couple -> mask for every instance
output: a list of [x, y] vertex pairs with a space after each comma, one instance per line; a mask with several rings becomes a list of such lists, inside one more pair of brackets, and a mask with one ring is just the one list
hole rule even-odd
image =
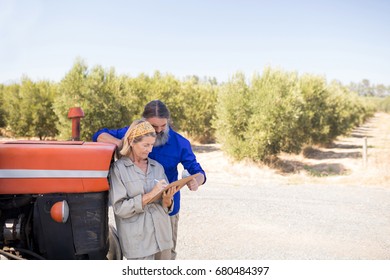
[[173, 188], [163, 193], [162, 199], [152, 203], [148, 203], [154, 194], [164, 187], [166, 183], [176, 181], [178, 177], [177, 167], [180, 162], [191, 174], [202, 173], [187, 184], [190, 190], [195, 190], [206, 181], [205, 173], [196, 158], [191, 148], [189, 141], [169, 127], [170, 113], [164, 103], [156, 99], [147, 104], [142, 115], [143, 119], [135, 122], [130, 126], [116, 130], [101, 129], [92, 136], [94, 141], [114, 143], [119, 147], [119, 158], [113, 165], [110, 171], [110, 200], [113, 207], [119, 237], [123, 254], [128, 259], [176, 259], [176, 245], [180, 203], [180, 192], [173, 194]]

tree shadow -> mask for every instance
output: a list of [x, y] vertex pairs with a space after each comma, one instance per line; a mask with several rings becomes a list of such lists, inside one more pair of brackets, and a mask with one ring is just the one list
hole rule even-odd
[[328, 159], [333, 159], [352, 158], [361, 158], [363, 153], [359, 152], [342, 152], [324, 151], [311, 147], [306, 147], [303, 151], [303, 156], [310, 159], [315, 159], [319, 160]]
[[353, 129], [349, 135], [350, 136], [354, 138], [371, 138], [373, 137], [368, 134], [371, 132], [372, 132], [372, 128], [369, 123], [364, 125], [360, 126]]
[[347, 175], [349, 172], [349, 170], [345, 168], [343, 164], [335, 163], [323, 163], [321, 164], [317, 164], [311, 165], [305, 164], [304, 168], [311, 176], [320, 177], [328, 176], [343, 175]]
[[206, 153], [210, 152], [219, 151], [220, 149], [221, 148], [214, 146], [216, 145], [208, 145], [204, 144], [206, 145], [192, 145], [192, 148], [193, 152], [200, 153]]
[[317, 177], [334, 176], [341, 175], [346, 175], [350, 172], [343, 164], [335, 163], [329, 163], [313, 164], [303, 163], [299, 161], [291, 160], [287, 160], [275, 159], [272, 164], [269, 164], [270, 167], [276, 170], [279, 174], [284, 175], [299, 173], [305, 170], [310, 176]]
[[354, 131], [356, 132], [352, 132], [350, 135], [351, 137], [358, 138], [372, 138], [372, 136], [368, 136], [368, 135], [364, 133], [360, 133], [359, 131]]
[[334, 148], [341, 149], [358, 149], [362, 148], [362, 145], [355, 145], [339, 143], [334, 143], [334, 142], [326, 146], [326, 148], [330, 148], [330, 149]]

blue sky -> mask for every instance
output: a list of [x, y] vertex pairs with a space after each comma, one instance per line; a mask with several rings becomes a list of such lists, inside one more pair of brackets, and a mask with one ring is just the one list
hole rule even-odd
[[390, 84], [390, 0], [349, 1], [337, 0], [318, 1], [246, 0], [190, 0], [186, 1], [162, 0], [121, 0], [100, 1], [64, 0], [0, 0], [0, 84], [18, 81], [24, 74], [34, 80], [45, 80], [60, 81], [71, 68], [77, 58], [83, 59], [89, 67], [99, 65], [108, 69], [113, 67], [118, 75], [123, 74], [135, 77], [141, 73], [152, 74], [156, 70], [183, 78], [188, 75], [216, 77], [219, 82], [226, 81], [239, 70], [249, 77], [255, 73], [260, 73], [268, 66], [285, 70], [324, 76], [328, 81], [335, 79], [347, 84], [367, 79], [373, 84]]

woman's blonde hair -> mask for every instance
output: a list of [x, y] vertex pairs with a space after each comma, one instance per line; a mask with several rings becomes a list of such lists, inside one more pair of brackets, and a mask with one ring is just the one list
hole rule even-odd
[[118, 158], [130, 155], [132, 149], [131, 145], [134, 143], [137, 143], [141, 141], [144, 137], [149, 136], [156, 137], [156, 133], [155, 130], [151, 124], [145, 120], [135, 120], [130, 126], [122, 140], [121, 144], [119, 148], [119, 153]]

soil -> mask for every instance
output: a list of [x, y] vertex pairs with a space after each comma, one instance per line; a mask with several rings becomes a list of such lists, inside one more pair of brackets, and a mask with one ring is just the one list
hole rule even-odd
[[296, 155], [280, 155], [273, 166], [268, 166], [246, 162], [234, 162], [222, 152], [218, 144], [193, 146], [198, 160], [206, 171], [207, 181], [198, 191], [192, 192], [183, 187], [182, 192], [177, 252], [177, 259], [186, 260], [266, 259], [273, 260], [355, 260], [364, 259], [369, 260], [390, 259], [390, 189], [389, 185], [390, 169], [390, 114], [378, 113], [366, 123], [345, 137], [341, 137], [327, 147], [306, 147], [303, 153]]

